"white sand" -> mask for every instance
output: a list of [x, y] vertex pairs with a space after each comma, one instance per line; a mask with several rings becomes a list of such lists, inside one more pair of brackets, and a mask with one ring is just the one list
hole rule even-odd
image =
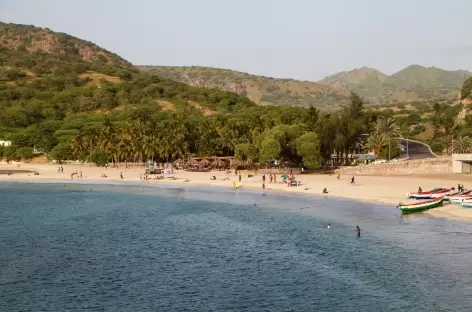
[[[400, 202], [406, 203], [412, 201], [405, 198], [406, 192], [415, 192], [420, 185], [424, 190], [440, 187], [449, 187], [456, 186], [459, 182], [465, 184], [465, 188], [471, 188], [472, 185], [467, 185], [468, 177], [436, 174], [437, 175], [423, 176], [356, 176], [356, 184], [349, 184], [350, 176], [341, 176], [339, 181], [335, 175], [299, 175], [296, 179], [302, 182], [302, 186], [292, 187], [282, 184], [280, 176], [277, 177], [277, 184], [270, 184], [268, 175], [266, 178], [266, 190], [292, 192], [321, 195], [323, 188], [327, 188], [330, 196], [336, 196], [364, 201], [391, 204], [393, 209]], [[120, 168], [99, 168], [92, 165], [84, 165], [72, 164], [62, 165], [64, 173], [56, 172], [60, 165], [42, 164], [21, 164], [19, 168], [14, 164], [0, 164], [0, 170], [30, 170], [39, 172], [39, 176], [32, 173], [16, 173], [12, 175], [0, 174], [0, 181], [13, 181], [70, 180], [73, 172], [82, 172], [82, 180], [75, 175], [74, 180], [83, 181], [95, 181], [140, 182], [140, 174], [144, 173], [144, 167]], [[204, 173], [198, 172], [175, 171], [173, 175], [176, 179], [169, 179], [169, 175], [165, 175], [165, 180], [152, 180], [142, 181], [142, 183], [184, 183], [192, 185], [201, 185], [229, 187], [233, 187], [233, 182], [238, 180], [237, 176], [220, 171], [216, 171]], [[426, 212], [434, 216], [472, 221], [472, 209], [465, 209], [456, 205], [449, 205], [434, 209]], [[254, 188], [262, 190], [262, 174], [248, 179], [244, 176], [248, 173], [253, 174], [253, 172], [243, 172], [242, 188]], [[123, 172], [124, 179], [120, 179], [120, 172]], [[101, 174], [106, 174], [108, 178], [101, 178]], [[216, 176], [216, 180], [210, 180], [211, 176]]]

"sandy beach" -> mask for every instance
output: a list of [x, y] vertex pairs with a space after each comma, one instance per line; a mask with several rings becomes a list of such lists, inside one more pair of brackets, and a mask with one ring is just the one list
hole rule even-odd
[[[416, 191], [420, 185], [425, 190], [440, 187], [451, 187], [461, 183], [467, 188], [471, 188], [472, 186], [468, 184], [469, 176], [445, 174], [394, 176], [356, 176], [356, 184], [350, 184], [350, 176], [341, 176], [339, 181], [335, 175], [308, 175], [304, 174], [296, 177], [303, 185], [291, 188], [281, 182], [279, 176], [276, 184], [268, 182], [270, 177], [266, 176], [266, 190], [285, 192], [294, 192], [321, 196], [323, 188], [327, 188], [329, 194], [326, 196], [335, 196], [363, 201], [380, 203], [392, 205], [392, 210], [400, 202], [414, 202], [405, 197], [405, 193]], [[18, 163], [7, 164], [3, 163], [0, 167], [0, 181], [53, 181], [66, 180], [88, 182], [86, 181], [141, 182], [140, 176], [144, 173], [144, 167], [118, 168], [101, 168], [88, 164], [66, 164], [62, 165], [46, 164], [33, 164], [21, 163], [18, 168]], [[233, 182], [238, 181], [238, 176], [221, 171], [198, 172], [175, 171], [172, 175], [167, 174], [164, 179], [141, 180], [143, 184], [175, 183], [180, 184], [217, 186], [224, 187], [233, 187]], [[472, 209], [465, 209], [457, 205], [447, 205], [426, 212], [432, 216], [468, 221], [472, 221]], [[255, 174], [251, 171], [242, 172], [242, 188], [260, 189], [262, 192], [262, 173], [248, 179], [246, 174]], [[9, 170], [13, 171], [18, 170], [33, 171], [28, 173], [15, 173], [11, 175], [3, 174]], [[82, 173], [82, 178], [75, 176], [71, 180], [71, 174], [75, 172]], [[58, 172], [59, 166], [63, 166], [63, 172]], [[212, 176], [216, 176], [216, 180], [211, 180]], [[123, 180], [119, 174], [123, 173]], [[32, 173], [37, 171], [39, 175]]]

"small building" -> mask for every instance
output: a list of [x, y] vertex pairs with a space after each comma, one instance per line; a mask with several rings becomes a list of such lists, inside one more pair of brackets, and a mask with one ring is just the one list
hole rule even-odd
[[472, 154], [453, 154], [452, 157], [452, 172], [455, 173], [465, 173], [469, 174], [472, 173]]
[[357, 155], [357, 161], [360, 162], [362, 161], [363, 162], [366, 164], [370, 162], [371, 161], [375, 161], [377, 158], [375, 154], [371, 153], [367, 154], [361, 154]]
[[7, 147], [11, 146], [11, 141], [8, 141], [0, 138], [0, 147]]

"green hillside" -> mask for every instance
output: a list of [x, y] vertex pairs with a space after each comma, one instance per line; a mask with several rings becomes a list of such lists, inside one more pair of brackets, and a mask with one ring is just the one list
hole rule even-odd
[[349, 94], [347, 90], [340, 90], [316, 82], [300, 81], [292, 79], [278, 79], [261, 76], [252, 75], [231, 70], [205, 67], [181, 67], [159, 66], [137, 66], [141, 70], [194, 86], [216, 88], [222, 90], [234, 92], [246, 96], [251, 100], [260, 105], [273, 105], [306, 107], [313, 106], [323, 110], [331, 111], [340, 108], [349, 101]]
[[[106, 139], [102, 137], [104, 124], [111, 122], [116, 130], [124, 123], [142, 121], [156, 122], [155, 127], [161, 129], [160, 134], [168, 133], [173, 138], [181, 137], [188, 132], [183, 125], [179, 127], [173, 125], [187, 116], [198, 118], [210, 115], [221, 116], [252, 107], [257, 106], [243, 96], [214, 89], [196, 88], [153, 75], [139, 72], [128, 62], [118, 56], [90, 43], [71, 36], [36, 27], [1, 23], [0, 31], [0, 138], [13, 140], [14, 144], [13, 148], [8, 150], [8, 157], [15, 158], [31, 155], [33, 146], [48, 152], [61, 152], [64, 157], [72, 157], [70, 142], [78, 138], [94, 138], [93, 144], [87, 145], [87, 149], [94, 149], [106, 144]], [[166, 158], [176, 151], [166, 150]], [[180, 131], [179, 135], [172, 136], [173, 131]]]
[[417, 65], [412, 65], [390, 76], [388, 76], [374, 69], [362, 68], [346, 72], [337, 73], [318, 82], [336, 87], [348, 89], [356, 92], [370, 102], [374, 104], [382, 104], [402, 102], [421, 101], [444, 101], [457, 99], [458, 93], [466, 77], [470, 77], [472, 73], [463, 70], [453, 71], [449, 71], [433, 67], [425, 67]]
[[[354, 152], [374, 151], [380, 157], [388, 155], [388, 146], [392, 146], [391, 155], [399, 154], [397, 136], [414, 137], [432, 143], [436, 152], [447, 148], [452, 136], [458, 137], [454, 147], [463, 151], [472, 150], [472, 119], [467, 102], [470, 95], [470, 79], [462, 88], [464, 100], [460, 105], [449, 102], [418, 102], [366, 109], [361, 98], [354, 93], [341, 96], [342, 101], [336, 102], [339, 109], [333, 113], [321, 112], [313, 107], [258, 105], [243, 95], [214, 88], [195, 87], [137, 69], [120, 57], [97, 46], [74, 37], [31, 26], [0, 24], [0, 138], [12, 141], [12, 147], [0, 147], [0, 158], [13, 159], [27, 159], [33, 157], [33, 148], [42, 150], [50, 159], [91, 161], [100, 165], [115, 161], [144, 161], [148, 159], [168, 161], [193, 155], [206, 156], [232, 156], [248, 165], [259, 163], [263, 166], [269, 159], [281, 159], [291, 165], [315, 168], [323, 164], [329, 165], [333, 153], [338, 155], [341, 162], [350, 163], [347, 157]], [[267, 83], [275, 88], [297, 90], [299, 95], [305, 91], [300, 86], [332, 96], [331, 89], [318, 84], [276, 79], [259, 77], [257, 86], [261, 87]], [[373, 81], [382, 77], [378, 73], [366, 71], [361, 81]], [[243, 82], [247, 74], [238, 73]], [[372, 134], [367, 141], [364, 133]], [[177, 69], [173, 74], [180, 75], [181, 71]], [[57, 37], [68, 38], [65, 42]]]

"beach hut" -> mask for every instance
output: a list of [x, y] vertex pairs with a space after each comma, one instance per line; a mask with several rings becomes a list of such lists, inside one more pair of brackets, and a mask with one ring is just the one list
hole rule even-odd
[[225, 167], [225, 164], [223, 160], [219, 159], [216, 158], [211, 164], [213, 168], [219, 169]]
[[177, 159], [177, 160], [172, 163], [174, 164], [172, 164], [174, 168], [179, 169], [183, 167], [185, 163], [184, 160], [180, 159]]
[[204, 158], [198, 163], [200, 167], [206, 167], [210, 165], [210, 161], [205, 158]]
[[194, 168], [198, 166], [198, 161], [197, 161], [194, 159], [190, 159], [185, 162], [185, 167], [186, 169], [190, 168]]

